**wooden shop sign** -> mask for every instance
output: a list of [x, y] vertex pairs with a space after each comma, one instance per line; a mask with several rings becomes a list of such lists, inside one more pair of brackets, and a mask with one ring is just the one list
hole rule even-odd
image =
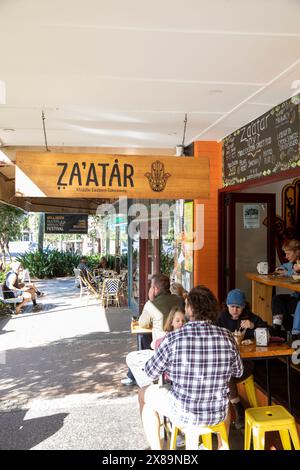
[[184, 199], [209, 198], [209, 161], [207, 157], [196, 159], [188, 157], [137, 156], [86, 154], [63, 154], [28, 152], [17, 152], [16, 159], [16, 196], [44, 197], [83, 198], [116, 198], [120, 196], [125, 196], [135, 199]]

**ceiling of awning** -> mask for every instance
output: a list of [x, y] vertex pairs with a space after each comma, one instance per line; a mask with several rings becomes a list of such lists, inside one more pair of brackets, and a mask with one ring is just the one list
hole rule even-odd
[[29, 0], [23, 1], [1, 0], [0, 5], [1, 80], [6, 84], [6, 104], [0, 104], [0, 146], [40, 146], [45, 144], [41, 116], [44, 110], [48, 145], [62, 147], [173, 148], [182, 142], [184, 114], [188, 114], [188, 120], [185, 144], [197, 140], [218, 140], [292, 95], [300, 79], [300, 2], [293, 0], [254, 0], [250, 2], [238, 0], [151, 0], [43, 0]]

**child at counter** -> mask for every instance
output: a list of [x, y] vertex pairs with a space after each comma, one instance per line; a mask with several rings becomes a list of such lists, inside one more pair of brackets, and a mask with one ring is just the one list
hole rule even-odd
[[157, 349], [165, 337], [169, 332], [174, 331], [182, 327], [186, 322], [185, 317], [185, 313], [179, 308], [176, 306], [171, 308], [170, 312], [166, 320], [164, 327], [164, 332], [162, 336], [161, 336], [151, 343], [151, 349], [147, 349], [138, 351], [134, 351], [129, 353], [126, 358], [126, 362], [134, 377], [138, 386], [141, 388], [153, 382], [147, 375], [144, 371], [144, 366], [147, 361], [154, 353], [153, 349]]
[[[294, 292], [291, 294], [281, 294], [275, 295], [272, 299], [273, 326], [279, 335], [283, 329], [289, 331], [293, 328], [296, 332], [295, 324], [292, 328], [293, 320], [293, 316], [296, 312], [297, 305], [300, 300], [300, 292]], [[288, 262], [281, 265], [280, 267], [276, 268], [276, 272], [285, 276], [291, 276], [296, 274], [300, 274], [300, 241], [296, 239], [292, 239], [287, 241], [283, 244], [282, 248], [285, 253]]]

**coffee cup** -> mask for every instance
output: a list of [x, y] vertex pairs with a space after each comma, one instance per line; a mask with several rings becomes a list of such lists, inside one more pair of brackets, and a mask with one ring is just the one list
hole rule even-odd
[[264, 275], [268, 274], [269, 269], [268, 262], [259, 262], [257, 265], [257, 269], [258, 273]]

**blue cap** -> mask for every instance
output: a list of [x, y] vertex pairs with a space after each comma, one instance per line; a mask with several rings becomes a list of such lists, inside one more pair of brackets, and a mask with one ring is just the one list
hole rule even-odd
[[226, 303], [228, 305], [232, 305], [245, 306], [246, 302], [246, 300], [244, 292], [238, 289], [233, 289], [235, 290], [232, 290], [228, 293]]

